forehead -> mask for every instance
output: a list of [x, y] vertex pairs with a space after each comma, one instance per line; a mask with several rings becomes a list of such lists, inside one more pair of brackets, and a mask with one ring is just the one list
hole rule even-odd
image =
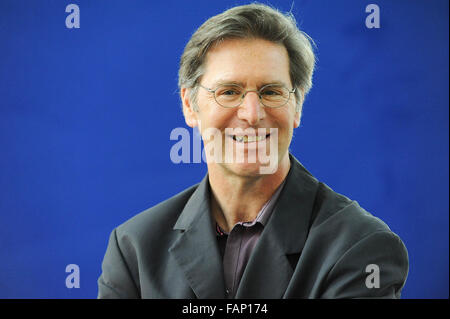
[[260, 39], [227, 39], [213, 47], [209, 50], [206, 56], [205, 67], [202, 83], [211, 85], [226, 82], [232, 82], [247, 86], [258, 86], [270, 83], [282, 83], [287, 86], [291, 86], [289, 71], [289, 59], [287, 51], [283, 45]]

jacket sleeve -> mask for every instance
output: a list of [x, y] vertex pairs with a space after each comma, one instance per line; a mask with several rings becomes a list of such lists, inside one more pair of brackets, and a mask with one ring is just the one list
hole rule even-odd
[[102, 264], [102, 273], [98, 280], [98, 299], [134, 298], [140, 298], [137, 286], [132, 277], [128, 266], [120, 248], [117, 236], [117, 231], [115, 228], [110, 235], [108, 246]]
[[323, 292], [320, 298], [393, 298], [391, 299], [400, 298], [402, 289], [406, 281], [408, 270], [408, 254], [406, 248], [403, 243], [397, 235], [390, 231], [377, 231], [366, 236], [351, 246], [337, 261], [331, 269], [324, 284]]

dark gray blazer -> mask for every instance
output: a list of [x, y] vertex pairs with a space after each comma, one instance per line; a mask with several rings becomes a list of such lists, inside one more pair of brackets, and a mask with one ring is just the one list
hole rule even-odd
[[[335, 192], [312, 176], [292, 155], [291, 167], [284, 187], [272, 214], [249, 260], [235, 298], [399, 298], [408, 273], [408, 256], [406, 248], [398, 236], [392, 232], [384, 222], [368, 213], [355, 202]], [[112, 231], [102, 266], [102, 273], [98, 280], [98, 298], [225, 298], [223, 268], [209, 207], [209, 184], [206, 176], [202, 182], [155, 206], [135, 216]], [[379, 287], [368, 288], [366, 281], [373, 283], [376, 273], [366, 267], [372, 264], [377, 265], [379, 270]]]

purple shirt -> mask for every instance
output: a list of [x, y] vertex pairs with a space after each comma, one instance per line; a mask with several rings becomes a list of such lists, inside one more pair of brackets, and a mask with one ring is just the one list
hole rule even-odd
[[284, 185], [284, 181], [278, 188], [268, 202], [262, 207], [255, 220], [247, 222], [240, 222], [234, 225], [229, 234], [221, 229], [216, 222], [216, 232], [219, 245], [223, 260], [224, 275], [226, 292], [228, 298], [234, 298], [242, 276], [252, 251], [256, 244], [269, 218], [273, 211], [274, 206]]

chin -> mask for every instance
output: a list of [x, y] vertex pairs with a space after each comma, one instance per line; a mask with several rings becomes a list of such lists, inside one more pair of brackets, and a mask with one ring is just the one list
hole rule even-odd
[[262, 176], [275, 173], [278, 167], [278, 163], [277, 160], [274, 164], [273, 162], [267, 163], [262, 163], [258, 162], [254, 163], [250, 163], [246, 162], [242, 163], [222, 163], [221, 166], [227, 171], [233, 175], [244, 177], [253, 177]]

